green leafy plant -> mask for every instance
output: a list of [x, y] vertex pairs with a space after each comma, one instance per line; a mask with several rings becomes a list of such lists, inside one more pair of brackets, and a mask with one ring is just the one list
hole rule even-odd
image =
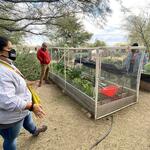
[[92, 82], [89, 81], [81, 78], [76, 78], [73, 80], [73, 84], [82, 91], [86, 93], [87, 95], [92, 96], [93, 96], [93, 92], [94, 88]]
[[74, 69], [67, 68], [66, 73], [69, 79], [79, 78], [81, 74], [81, 70], [73, 68]]
[[150, 63], [146, 63], [148, 64], [144, 65], [144, 72], [150, 74]]
[[[87, 94], [87, 95], [92, 96], [93, 96], [93, 83], [85, 78], [85, 76], [82, 76], [82, 69], [76, 68], [71, 68], [67, 67], [66, 69], [66, 73], [67, 81], [69, 82], [79, 89]], [[57, 63], [53, 64], [54, 71], [57, 73], [59, 73], [59, 75], [64, 75], [64, 64], [62, 63], [55, 64]]]

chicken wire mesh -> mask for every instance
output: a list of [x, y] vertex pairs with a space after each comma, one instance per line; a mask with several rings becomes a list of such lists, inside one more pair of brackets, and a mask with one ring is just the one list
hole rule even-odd
[[143, 67], [144, 51], [145, 47], [116, 47], [82, 48], [51, 48], [52, 61], [51, 66], [50, 78], [64, 90], [84, 107], [92, 113], [95, 119], [100, 118], [115, 112], [121, 109], [131, 105], [137, 102], [139, 93], [140, 74]]

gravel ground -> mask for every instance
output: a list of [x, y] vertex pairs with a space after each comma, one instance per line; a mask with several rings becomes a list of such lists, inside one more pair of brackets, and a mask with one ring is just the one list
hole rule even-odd
[[[18, 150], [88, 150], [97, 139], [102, 136], [106, 133], [110, 126], [110, 119], [103, 118], [97, 121], [90, 119], [82, 112], [82, 108], [75, 102], [70, 98], [62, 93], [62, 92], [54, 83], [49, 85], [45, 85], [37, 89], [37, 90], [41, 97], [43, 106], [46, 112], [46, 117], [41, 120], [34, 118], [34, 119], [38, 126], [44, 124], [48, 125], [48, 129], [46, 133], [41, 134], [39, 137], [35, 138], [31, 136], [28, 132], [22, 129], [18, 139], [17, 144]], [[140, 92], [139, 103], [118, 112], [114, 114], [114, 121], [112, 131], [108, 137], [104, 140], [96, 147], [92, 150], [150, 150], [150, 114], [150, 93], [144, 92]], [[0, 138], [0, 147], [2, 147], [2, 138]]]

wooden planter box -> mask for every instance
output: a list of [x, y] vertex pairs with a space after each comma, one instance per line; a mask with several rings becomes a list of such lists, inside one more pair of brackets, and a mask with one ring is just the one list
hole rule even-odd
[[[86, 109], [94, 116], [95, 116], [95, 119], [98, 119], [106, 116], [122, 109], [136, 103], [137, 101], [136, 92], [135, 94], [132, 90], [133, 95], [127, 96], [129, 97], [122, 98], [118, 100], [111, 101], [108, 103], [102, 104], [99, 102], [98, 101], [96, 106], [95, 100], [84, 93], [69, 83], [67, 82], [65, 82], [65, 80], [59, 76], [55, 74], [50, 72], [49, 74], [49, 78], [61, 88], [70, 96]], [[95, 112], [95, 107], [97, 107], [96, 111]]]

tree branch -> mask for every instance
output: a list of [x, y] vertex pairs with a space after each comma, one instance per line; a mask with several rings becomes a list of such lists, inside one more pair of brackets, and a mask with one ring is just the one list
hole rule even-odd
[[17, 3], [26, 3], [30, 2], [31, 4], [31, 2], [34, 3], [45, 2], [50, 3], [54, 2], [58, 2], [60, 0], [2, 0], [6, 2]]
[[19, 18], [15, 19], [9, 18], [0, 17], [0, 20], [10, 21], [14, 22], [18, 22], [23, 20], [34, 21], [38, 21], [44, 19], [51, 19], [60, 18], [64, 16], [64, 13], [63, 15], [55, 16], [47, 16], [33, 17], [27, 17]]
[[24, 32], [29, 33], [36, 35], [47, 35], [47, 32], [44, 32], [38, 33], [28, 30], [24, 30]]
[[[89, 16], [94, 11], [96, 15], [95, 16], [96, 17], [98, 16], [100, 19], [105, 21], [105, 18], [109, 12], [107, 11], [109, 6], [108, 4], [109, 4], [108, 0], [57, 0], [0, 0], [0, 9], [1, 13], [0, 18], [1, 25], [0, 23], [1, 28], [7, 31], [12, 32], [23, 31], [28, 32], [28, 30], [33, 31], [30, 27], [34, 25], [35, 26], [41, 25], [45, 25], [60, 26], [54, 21], [57, 19], [65, 16], [72, 13], [73, 14], [81, 12], [81, 13], [85, 13]], [[98, 21], [102, 23], [104, 22], [102, 21]], [[39, 4], [34, 4], [34, 3], [38, 3]], [[100, 9], [102, 13], [100, 13]], [[99, 15], [97, 15], [98, 12]], [[44, 3], [41, 2], [46, 2]]]

